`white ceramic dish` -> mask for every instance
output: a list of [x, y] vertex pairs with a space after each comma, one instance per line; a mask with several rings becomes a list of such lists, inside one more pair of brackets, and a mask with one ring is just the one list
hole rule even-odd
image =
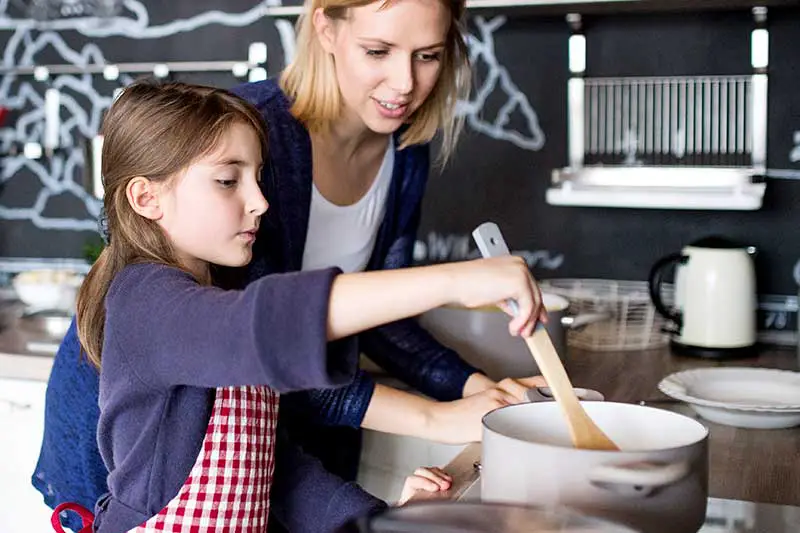
[[687, 403], [701, 416], [707, 420], [727, 425], [747, 428], [770, 429], [786, 428], [800, 425], [800, 373], [774, 369], [735, 367], [686, 370], [668, 376], [659, 383], [659, 389], [665, 394]]

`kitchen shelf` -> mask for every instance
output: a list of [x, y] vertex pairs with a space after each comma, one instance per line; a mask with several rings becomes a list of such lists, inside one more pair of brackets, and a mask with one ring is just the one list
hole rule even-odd
[[562, 206], [667, 209], [702, 210], [756, 210], [761, 208], [766, 185], [754, 181], [748, 169], [695, 167], [627, 167], [619, 168], [583, 167], [579, 179], [572, 180], [568, 171], [554, 170], [553, 180], [557, 185], [548, 189], [546, 199], [548, 204]]

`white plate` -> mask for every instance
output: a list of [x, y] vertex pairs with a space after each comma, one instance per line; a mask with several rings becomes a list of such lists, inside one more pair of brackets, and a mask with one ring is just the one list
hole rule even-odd
[[731, 426], [766, 429], [792, 427], [800, 424], [800, 373], [773, 369], [736, 367], [686, 370], [668, 376], [659, 383], [659, 389], [667, 395], [686, 402], [701, 416], [712, 421]]

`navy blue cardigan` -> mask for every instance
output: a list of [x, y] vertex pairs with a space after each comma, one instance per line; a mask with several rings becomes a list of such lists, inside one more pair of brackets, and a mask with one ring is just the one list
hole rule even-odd
[[[72, 326], [58, 350], [48, 386], [43, 443], [37, 467], [32, 479], [34, 485], [44, 496], [45, 502], [53, 507], [64, 501], [76, 501], [91, 509], [98, 497], [107, 491], [105, 479], [107, 472], [100, 457], [95, 436], [99, 412], [97, 372], [80, 357], [76, 330]], [[312, 186], [310, 138], [306, 129], [289, 113], [289, 102], [274, 80], [242, 85], [232, 91], [256, 105], [267, 123], [269, 136], [269, 158], [262, 177], [262, 188], [270, 206], [261, 223], [248, 276], [253, 279], [272, 273], [300, 270], [307, 231]], [[454, 352], [438, 343], [410, 318], [359, 334], [360, 349], [389, 373], [434, 398], [445, 401], [460, 398], [467, 378], [477, 370], [466, 363]], [[373, 270], [403, 267], [410, 264], [429, 167], [429, 146], [419, 145], [397, 151], [385, 215], [367, 269]], [[367, 373], [359, 372], [351, 384], [343, 388], [292, 393], [282, 397], [282, 413], [304, 418], [307, 423], [359, 427], [374, 390], [374, 381]], [[297, 512], [314, 516], [315, 501], [304, 505], [294, 500], [287, 505]], [[282, 495], [274, 491], [273, 500], [277, 512]], [[286, 457], [277, 454], [278, 469]], [[347, 502], [337, 502], [346, 508]]]

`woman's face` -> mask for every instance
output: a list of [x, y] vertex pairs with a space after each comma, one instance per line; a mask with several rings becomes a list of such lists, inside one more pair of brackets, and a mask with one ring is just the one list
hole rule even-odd
[[450, 21], [450, 14], [441, 0], [392, 0], [386, 4], [381, 0], [362, 6], [349, 9], [346, 19], [340, 20], [328, 19], [320, 9], [314, 15], [314, 22], [321, 42], [326, 51], [333, 55], [337, 77], [347, 120], [360, 120], [369, 129], [377, 133], [388, 134], [397, 130], [428, 98], [439, 77]]

